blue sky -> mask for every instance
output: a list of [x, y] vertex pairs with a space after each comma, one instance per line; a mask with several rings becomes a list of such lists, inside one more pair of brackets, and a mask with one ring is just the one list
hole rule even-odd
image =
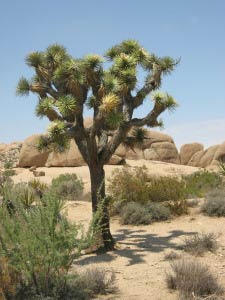
[[[225, 59], [225, 0], [219, 0], [112, 0], [63, 0], [22, 0], [18, 1], [6, 0], [0, 0], [0, 36], [1, 40], [0, 53], [0, 142], [7, 142], [24, 139], [31, 134], [45, 131], [48, 122], [37, 118], [33, 112], [37, 101], [36, 96], [32, 95], [27, 98], [18, 98], [15, 94], [15, 90], [18, 80], [21, 76], [30, 77], [32, 73], [24, 62], [25, 57], [30, 51], [43, 50], [49, 45], [56, 42], [64, 45], [73, 56], [78, 57], [88, 53], [96, 53], [103, 54], [108, 48], [125, 39], [130, 38], [138, 40], [146, 49], [160, 56], [168, 55], [177, 58], [181, 57], [181, 63], [173, 74], [165, 78], [161, 89], [170, 93], [179, 101], [180, 107], [172, 114], [164, 113], [165, 131], [173, 136], [178, 146], [182, 144], [197, 141], [201, 142], [207, 146], [225, 141], [225, 85], [224, 81]], [[150, 103], [147, 99], [143, 107], [139, 112], [140, 115], [147, 111]]]

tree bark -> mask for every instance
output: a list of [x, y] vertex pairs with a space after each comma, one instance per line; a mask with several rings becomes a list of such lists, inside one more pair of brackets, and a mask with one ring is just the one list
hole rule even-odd
[[97, 164], [89, 166], [91, 181], [92, 208], [93, 213], [95, 216], [95, 223], [97, 227], [97, 232], [94, 232], [98, 249], [98, 250], [102, 250], [109, 251], [114, 249], [114, 240], [111, 234], [110, 229], [110, 218], [108, 210], [108, 205], [105, 193], [105, 174], [104, 170], [103, 165]]

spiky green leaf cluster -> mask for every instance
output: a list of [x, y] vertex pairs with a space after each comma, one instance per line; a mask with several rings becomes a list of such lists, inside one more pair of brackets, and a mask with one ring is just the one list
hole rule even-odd
[[178, 105], [178, 104], [174, 98], [170, 95], [168, 93], [164, 93], [160, 91], [153, 92], [151, 96], [153, 101], [159, 105], [163, 106], [164, 107], [170, 111], [172, 111], [176, 109]]
[[143, 144], [141, 143], [143, 143], [146, 136], [147, 130], [144, 128], [134, 127], [136, 128], [133, 128], [132, 132], [132, 136], [133, 136], [136, 142], [137, 143]]
[[62, 97], [61, 97], [56, 101], [56, 105], [58, 109], [62, 116], [68, 116], [75, 112], [76, 108], [76, 99], [71, 95], [67, 95]]
[[16, 94], [19, 96], [28, 96], [29, 94], [30, 88], [30, 84], [28, 80], [26, 78], [22, 77], [19, 81], [16, 89]]
[[42, 100], [41, 100], [37, 106], [36, 109], [36, 114], [38, 117], [42, 117], [45, 116], [53, 110], [54, 110], [54, 100], [51, 98], [46, 98]]

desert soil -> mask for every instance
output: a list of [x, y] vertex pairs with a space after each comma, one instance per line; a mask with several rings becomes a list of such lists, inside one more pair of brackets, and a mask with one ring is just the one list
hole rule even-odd
[[[146, 226], [129, 226], [121, 225], [118, 218], [113, 218], [111, 222], [111, 230], [117, 242], [117, 250], [112, 252], [100, 255], [91, 254], [82, 256], [74, 265], [74, 269], [81, 269], [92, 266], [105, 267], [109, 272], [113, 269], [116, 274], [116, 285], [119, 291], [114, 295], [97, 299], [144, 300], [174, 300], [178, 298], [175, 292], [171, 292], [167, 289], [165, 281], [166, 272], [170, 272], [170, 262], [164, 259], [166, 253], [174, 251], [186, 257], [193, 257], [184, 253], [181, 247], [185, 237], [197, 232], [204, 233], [212, 232], [216, 234], [218, 238], [218, 242], [220, 246], [216, 253], [207, 253], [202, 257], [194, 258], [206, 264], [209, 265], [212, 271], [218, 278], [225, 287], [225, 236], [224, 232], [225, 224], [225, 218], [214, 218], [203, 216], [200, 212], [198, 207], [191, 210], [189, 215], [176, 218], [168, 222], [161, 222]], [[197, 168], [164, 163], [160, 162], [132, 161], [127, 162], [132, 167], [146, 165], [150, 174], [159, 175], [174, 175], [179, 176], [183, 174], [189, 174], [197, 170]], [[69, 219], [74, 222], [81, 222], [86, 227], [91, 219], [91, 203], [86, 201], [74, 201], [67, 204], [67, 214]], [[90, 181], [87, 167], [78, 167], [74, 168], [37, 168], [45, 171], [46, 176], [39, 178], [43, 181], [50, 183], [53, 177], [66, 172], [75, 173], [81, 177], [85, 183], [85, 193], [90, 192]], [[34, 177], [28, 169], [17, 169], [17, 174], [14, 178], [15, 182], [28, 181]], [[113, 170], [123, 166], [105, 166], [106, 178], [111, 176]]]

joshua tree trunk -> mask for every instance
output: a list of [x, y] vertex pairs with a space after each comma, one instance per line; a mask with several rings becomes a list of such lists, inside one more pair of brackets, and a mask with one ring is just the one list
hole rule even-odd
[[107, 201], [105, 193], [105, 172], [103, 166], [98, 164], [93, 164], [89, 166], [91, 181], [92, 206], [92, 210], [94, 215], [99, 209], [99, 213], [97, 213], [95, 221], [97, 225], [97, 231], [96, 235], [97, 241], [97, 246], [103, 247], [106, 251], [114, 249], [114, 241], [110, 231], [110, 219], [108, 209]]

